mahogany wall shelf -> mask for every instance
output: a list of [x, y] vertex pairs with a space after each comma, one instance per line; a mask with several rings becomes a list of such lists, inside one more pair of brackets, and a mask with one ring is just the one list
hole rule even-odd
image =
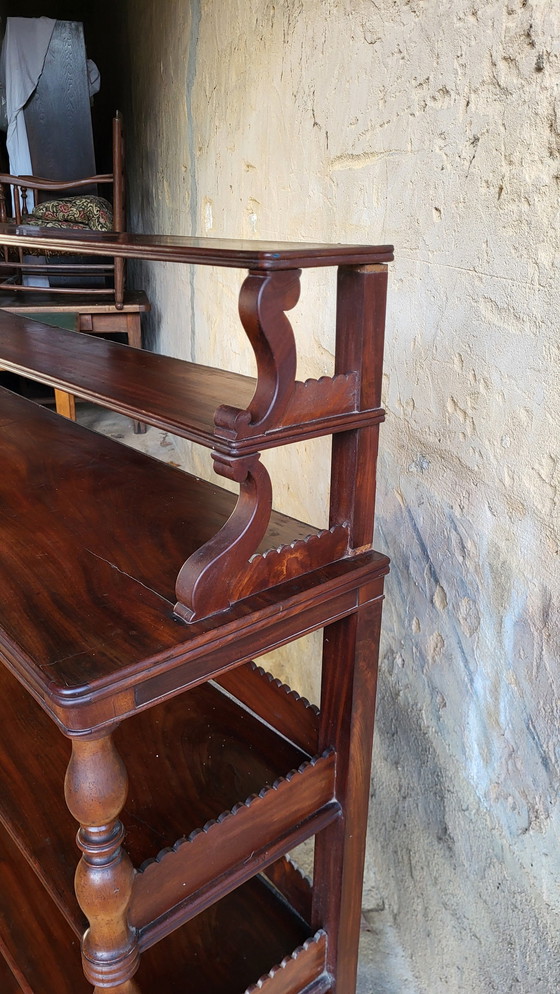
[[[240, 292], [240, 317], [255, 354], [257, 375], [254, 379], [120, 346], [0, 311], [0, 365], [179, 434], [211, 449], [215, 470], [238, 485], [238, 496], [89, 431], [7, 391], [0, 391], [0, 767], [0, 986], [10, 994], [96, 994], [174, 994], [189, 989], [215, 994], [353, 994], [355, 983], [380, 617], [387, 558], [371, 550], [387, 272], [391, 247], [274, 244], [128, 235], [82, 235], [1, 226], [2, 243], [65, 250], [249, 269]], [[273, 510], [273, 486], [259, 458], [260, 450], [327, 433], [333, 436], [330, 520], [310, 526]], [[296, 379], [296, 343], [285, 312], [297, 304], [301, 268], [338, 266], [336, 363], [333, 374], [301, 384]], [[315, 629], [324, 629], [321, 702], [316, 708], [270, 676], [251, 660]], [[312, 884], [287, 855], [311, 836], [316, 839]], [[81, 856], [74, 882], [76, 825]]]

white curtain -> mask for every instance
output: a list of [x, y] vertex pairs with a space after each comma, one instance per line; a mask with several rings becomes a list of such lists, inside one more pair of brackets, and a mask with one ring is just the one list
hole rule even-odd
[[30, 175], [32, 170], [23, 109], [36, 87], [42, 72], [47, 52], [56, 21], [48, 17], [32, 18], [8, 17], [4, 42], [2, 47], [0, 72], [5, 83], [6, 96], [7, 142], [10, 170], [13, 175]]

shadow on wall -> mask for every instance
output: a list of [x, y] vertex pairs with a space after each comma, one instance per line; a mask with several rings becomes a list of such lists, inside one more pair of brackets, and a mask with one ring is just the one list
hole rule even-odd
[[[404, 495], [382, 494], [378, 547], [393, 552], [392, 572], [388, 579], [374, 753], [366, 906], [383, 896], [425, 994], [550, 994], [560, 988], [560, 956], [554, 895], [557, 852], [551, 820], [558, 777], [545, 729], [551, 726], [546, 690], [532, 684], [539, 620], [509, 591], [511, 621], [491, 604], [492, 577], [480, 575], [480, 561], [499, 563], [499, 549], [485, 550], [486, 536], [469, 537], [470, 524], [448, 512], [448, 521], [437, 521], [426, 492], [420, 497], [421, 484], [414, 475], [414, 516]], [[517, 641], [512, 648], [503, 635], [511, 628]], [[498, 633], [493, 626], [498, 616], [504, 629]], [[541, 651], [541, 670], [547, 672]]]

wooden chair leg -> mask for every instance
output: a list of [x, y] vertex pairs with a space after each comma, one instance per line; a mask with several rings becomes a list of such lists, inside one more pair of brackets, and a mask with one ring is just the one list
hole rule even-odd
[[126, 322], [127, 328], [126, 333], [129, 346], [141, 349], [142, 348], [141, 325], [141, 316], [139, 312], [126, 313]]
[[63, 391], [55, 389], [55, 396], [56, 412], [74, 421], [76, 420], [76, 402], [74, 396]]
[[[127, 312], [117, 311], [110, 314], [96, 315], [89, 313], [76, 313], [76, 330], [85, 333], [113, 332], [126, 334], [128, 345], [135, 348], [142, 348], [141, 325], [141, 317], [140, 312]], [[146, 432], [148, 426], [142, 422], [133, 420], [133, 430], [135, 434], [142, 434]]]

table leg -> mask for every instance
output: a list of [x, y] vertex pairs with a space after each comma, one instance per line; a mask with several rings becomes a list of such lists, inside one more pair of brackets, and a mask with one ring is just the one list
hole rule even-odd
[[55, 389], [54, 389], [56, 409], [57, 413], [66, 417], [74, 421], [76, 420], [76, 403], [74, 395]]
[[140, 994], [139, 989], [131, 981], [139, 964], [138, 937], [127, 921], [135, 871], [128, 855], [121, 845], [124, 831], [119, 815], [126, 800], [128, 781], [125, 767], [113, 744], [112, 737], [109, 733], [98, 738], [72, 739], [72, 755], [65, 780], [65, 794], [68, 808], [80, 825], [76, 842], [83, 853], [75, 875], [75, 889], [78, 902], [89, 922], [82, 944], [82, 961], [85, 975], [103, 994]]

